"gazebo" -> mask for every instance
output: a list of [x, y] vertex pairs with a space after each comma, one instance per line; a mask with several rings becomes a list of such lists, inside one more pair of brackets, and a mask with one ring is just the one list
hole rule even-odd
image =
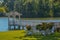
[[20, 16], [23, 14], [21, 14], [16, 11], [11, 11], [10, 13], [9, 11], [8, 20], [8, 30], [14, 29], [12, 30], [20, 29]]

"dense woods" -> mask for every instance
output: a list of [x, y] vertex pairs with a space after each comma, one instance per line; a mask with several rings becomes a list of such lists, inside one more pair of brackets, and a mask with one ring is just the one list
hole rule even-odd
[[[8, 12], [13, 11], [14, 10], [20, 12], [18, 13], [22, 13], [22, 17], [27, 18], [34, 18], [47, 17], [60, 17], [60, 0], [3, 0], [3, 2], [4, 3], [0, 4], [0, 7], [5, 7], [5, 11]], [[0, 10], [1, 10], [1, 9], [0, 8]]]

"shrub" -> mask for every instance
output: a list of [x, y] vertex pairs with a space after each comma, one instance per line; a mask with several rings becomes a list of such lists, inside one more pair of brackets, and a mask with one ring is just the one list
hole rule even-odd
[[46, 30], [47, 28], [47, 23], [42, 23], [42, 30]]
[[31, 30], [31, 26], [30, 25], [26, 25], [27, 30]]
[[36, 29], [41, 30], [46, 30], [47, 28], [47, 23], [44, 23], [36, 25]]
[[37, 24], [39, 25], [36, 25], [36, 29], [39, 30], [41, 30], [42, 25], [41, 24]]
[[47, 28], [52, 29], [52, 28], [54, 24], [55, 23], [50, 22], [52, 23], [48, 23], [47, 26]]

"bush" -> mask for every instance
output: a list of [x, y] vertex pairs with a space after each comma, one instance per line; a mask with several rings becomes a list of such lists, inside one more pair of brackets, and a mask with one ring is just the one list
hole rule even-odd
[[36, 25], [36, 29], [39, 30], [41, 30], [42, 25], [41, 24], [37, 24], [39, 25]]
[[47, 23], [44, 23], [36, 25], [36, 29], [41, 30], [46, 30], [47, 26]]
[[52, 23], [49, 23], [47, 24], [47, 28], [52, 29], [52, 28], [54, 25], [54, 23], [50, 22]]
[[26, 25], [27, 30], [31, 30], [31, 26], [30, 25]]
[[47, 23], [42, 23], [42, 30], [46, 30], [47, 28]]
[[44, 23], [36, 25], [36, 29], [39, 30], [45, 30], [49, 28], [49, 29], [53, 29], [52, 28], [54, 24], [55, 23], [50, 22], [52, 23], [47, 23], [49, 24], [42, 22]]

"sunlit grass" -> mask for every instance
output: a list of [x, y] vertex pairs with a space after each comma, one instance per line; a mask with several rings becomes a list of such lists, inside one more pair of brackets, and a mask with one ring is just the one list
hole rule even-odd
[[26, 31], [22, 30], [17, 30], [19, 31], [12, 31], [4, 32], [0, 32], [0, 40], [60, 40], [60, 33], [57, 33], [57, 32], [53, 34], [45, 36], [40, 35], [36, 34], [29, 36], [24, 36], [26, 35]]

